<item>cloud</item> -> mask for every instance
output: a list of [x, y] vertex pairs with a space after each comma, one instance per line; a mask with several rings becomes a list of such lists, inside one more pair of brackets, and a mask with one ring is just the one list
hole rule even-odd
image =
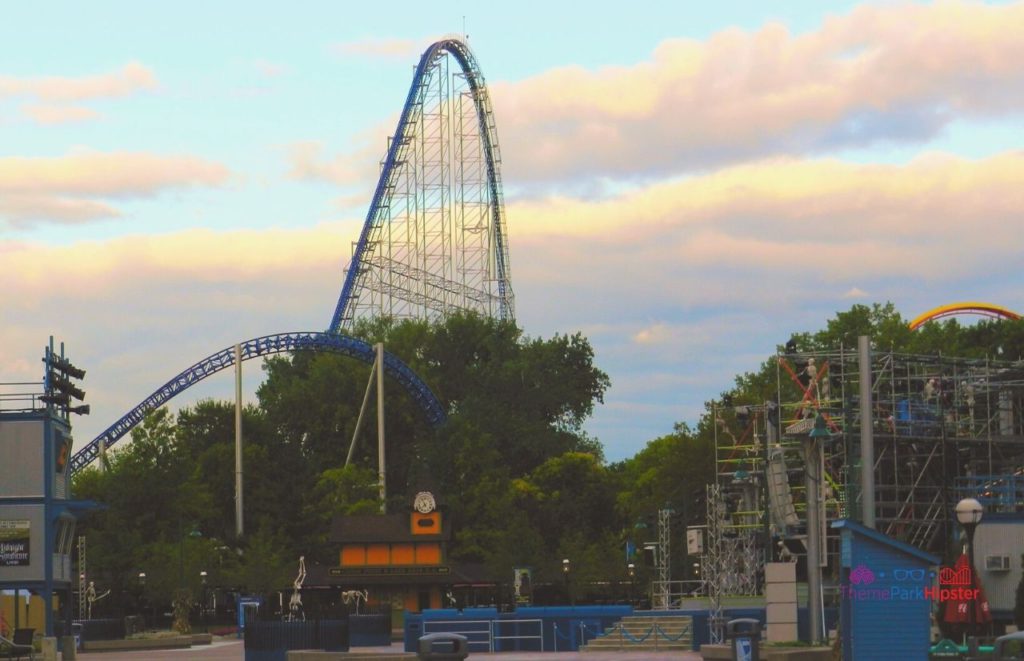
[[843, 298], [852, 299], [865, 299], [869, 297], [868, 293], [857, 287], [853, 287], [843, 294]]
[[731, 167], [708, 174], [635, 188], [617, 196], [594, 201], [556, 197], [508, 203], [510, 235], [592, 237], [614, 249], [627, 245], [644, 246], [643, 260], [653, 253], [671, 254], [691, 265], [725, 265], [741, 269], [771, 268], [794, 273], [813, 267], [824, 277], [851, 277], [863, 268], [884, 273], [950, 279], [962, 272], [966, 263], [988, 261], [995, 255], [1010, 257], [1020, 249], [1018, 236], [1024, 212], [1024, 152], [1010, 152], [976, 161], [940, 154], [924, 155], [905, 165], [854, 164], [833, 159], [774, 159]]
[[378, 38], [368, 38], [336, 44], [331, 47], [332, 51], [340, 56], [402, 61], [418, 58], [423, 48], [423, 42], [419, 40]]
[[662, 42], [646, 62], [595, 70], [564, 66], [518, 82], [497, 82], [490, 85], [501, 134], [506, 177], [512, 182], [553, 182], [597, 176], [626, 179], [693, 170], [777, 154], [813, 154], [847, 146], [869, 146], [879, 142], [921, 142], [933, 137], [954, 119], [1020, 114], [1024, 91], [1024, 3], [992, 6], [965, 2], [942, 2], [932, 5], [868, 5], [827, 20], [813, 32], [794, 36], [781, 24], [770, 23], [753, 33], [729, 28], [702, 42], [677, 38]]
[[6, 269], [5, 284], [25, 295], [43, 295], [54, 278], [68, 281], [67, 291], [95, 297], [117, 296], [117, 291], [135, 288], [140, 281], [185, 278], [192, 283], [242, 282], [270, 274], [286, 279], [315, 269], [332, 269], [337, 272], [339, 281], [344, 258], [343, 249], [357, 233], [357, 223], [334, 223], [298, 230], [275, 229], [220, 232], [204, 229], [192, 229], [155, 236], [129, 235], [103, 241], [84, 241], [58, 246], [32, 243], [0, 244]]
[[117, 209], [101, 202], [56, 196], [38, 195], [16, 195], [8, 194], [0, 197], [0, 217], [6, 218], [14, 227], [28, 227], [38, 222], [56, 222], [70, 224], [117, 217], [121, 215]]
[[323, 143], [315, 141], [304, 141], [291, 144], [288, 148], [289, 171], [288, 176], [293, 179], [316, 181], [326, 181], [345, 186], [352, 185], [360, 185], [364, 187], [376, 177], [372, 164], [375, 158], [379, 159], [380, 155], [374, 156], [374, 150], [364, 149], [359, 151], [360, 157], [338, 156], [328, 160], [323, 154]]
[[640, 330], [633, 334], [632, 338], [635, 343], [642, 344], [663, 344], [672, 337], [671, 330], [666, 324], [661, 323], [657, 323]]
[[123, 97], [140, 91], [156, 89], [157, 80], [152, 70], [137, 62], [131, 62], [117, 71], [98, 75], [77, 77], [50, 77], [20, 78], [9, 76], [0, 76], [0, 97], [25, 96], [48, 102], [71, 103], [94, 99]]
[[282, 65], [272, 62], [264, 60], [257, 60], [255, 63], [256, 70], [261, 75], [268, 78], [274, 78], [282, 75], [286, 72], [286, 68]]
[[6, 97], [30, 99], [35, 102], [24, 105], [21, 109], [22, 114], [37, 124], [48, 125], [95, 120], [100, 116], [98, 112], [76, 104], [87, 101], [124, 97], [138, 92], [156, 89], [158, 82], [152, 70], [137, 62], [130, 62], [119, 70], [97, 75], [74, 77], [53, 76], [24, 78], [0, 75], [0, 100]]
[[41, 105], [27, 105], [22, 107], [22, 113], [38, 124], [45, 125], [79, 122], [92, 120], [99, 117], [99, 113], [88, 108], [77, 106]]
[[0, 157], [0, 217], [14, 224], [26, 225], [31, 221], [78, 222], [118, 216], [120, 211], [102, 200], [151, 197], [168, 190], [200, 186], [222, 185], [228, 178], [228, 171], [223, 165], [191, 156], [165, 156], [134, 152], [102, 152], [78, 150], [59, 157]]

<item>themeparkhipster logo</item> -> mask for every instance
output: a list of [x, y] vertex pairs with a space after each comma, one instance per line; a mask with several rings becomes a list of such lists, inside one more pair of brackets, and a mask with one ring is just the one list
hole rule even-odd
[[[965, 601], [979, 599], [980, 589], [972, 588], [971, 571], [967, 565], [959, 568], [942, 567], [938, 573], [939, 586], [926, 586], [921, 584], [926, 576], [932, 579], [936, 578], [936, 572], [926, 572], [924, 568], [906, 569], [894, 569], [889, 577], [884, 571], [876, 572], [864, 564], [860, 564], [851, 570], [849, 578], [850, 585], [840, 585], [841, 598], [854, 600], [906, 601], [910, 600]], [[891, 580], [887, 587], [875, 583], [887, 578]]]

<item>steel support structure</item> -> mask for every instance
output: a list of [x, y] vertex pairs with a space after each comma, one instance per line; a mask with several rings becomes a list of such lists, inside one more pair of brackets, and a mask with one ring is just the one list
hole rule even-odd
[[707, 536], [701, 566], [702, 578], [706, 587], [709, 600], [709, 639], [712, 644], [721, 644], [724, 639], [724, 623], [722, 603], [724, 593], [723, 576], [727, 563], [727, 553], [722, 553], [725, 549], [722, 533], [723, 519], [725, 506], [722, 501], [720, 487], [716, 484], [708, 484], [706, 488], [706, 514]]
[[446, 39], [433, 44], [421, 57], [394, 135], [389, 140], [378, 183], [360, 238], [356, 241], [330, 329], [335, 332], [351, 328], [357, 318], [381, 316], [432, 320], [462, 309], [504, 319], [514, 319], [514, 300], [510, 280], [508, 244], [500, 169], [501, 159], [493, 111], [483, 76], [468, 46], [460, 39]]
[[[233, 345], [218, 352], [191, 366], [167, 382], [71, 457], [70, 465], [73, 475], [97, 458], [101, 444], [109, 448], [123, 437], [151, 411], [156, 409], [196, 383], [235, 364], [235, 349]], [[278, 353], [311, 350], [339, 353], [372, 365], [376, 359], [376, 352], [373, 346], [362, 340], [334, 333], [300, 332], [263, 336], [241, 343], [241, 360], [246, 360]], [[426, 384], [402, 361], [392, 354], [385, 352], [383, 358], [384, 371], [398, 382], [423, 412], [428, 423], [435, 426], [442, 424], [447, 417], [443, 406]]]
[[672, 607], [671, 598], [671, 518], [672, 510], [665, 508], [658, 510], [658, 540], [656, 564], [658, 577], [654, 585], [652, 610], [667, 610]]

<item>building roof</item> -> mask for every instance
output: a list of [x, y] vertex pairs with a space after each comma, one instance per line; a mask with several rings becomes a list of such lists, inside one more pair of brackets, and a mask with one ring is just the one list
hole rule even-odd
[[940, 558], [925, 552], [915, 547], [895, 539], [868, 527], [849, 519], [842, 519], [832, 523], [832, 528], [839, 529], [845, 529], [855, 534], [863, 536], [876, 542], [911, 556], [921, 561], [933, 566], [940, 564]]
[[331, 524], [329, 541], [333, 543], [381, 543], [447, 541], [452, 537], [447, 521], [442, 521], [442, 532], [438, 534], [421, 534], [413, 535], [410, 526], [410, 513], [393, 514], [350, 515], [335, 517]]

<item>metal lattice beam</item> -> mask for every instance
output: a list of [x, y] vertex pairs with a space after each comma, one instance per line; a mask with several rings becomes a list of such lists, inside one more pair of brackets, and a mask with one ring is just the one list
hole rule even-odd
[[[177, 395], [206, 377], [233, 366], [235, 362], [234, 344], [194, 364], [171, 379], [71, 457], [71, 470], [74, 475], [98, 457], [101, 447], [110, 448], [144, 418], [147, 413], [158, 408]], [[242, 361], [273, 354], [306, 350], [326, 351], [343, 354], [371, 365], [376, 357], [373, 346], [357, 338], [331, 333], [307, 332], [269, 335], [252, 339], [241, 344]], [[439, 426], [446, 418], [444, 408], [426, 384], [403, 362], [393, 354], [384, 353], [385, 372], [398, 381], [421, 408], [430, 424]]]

